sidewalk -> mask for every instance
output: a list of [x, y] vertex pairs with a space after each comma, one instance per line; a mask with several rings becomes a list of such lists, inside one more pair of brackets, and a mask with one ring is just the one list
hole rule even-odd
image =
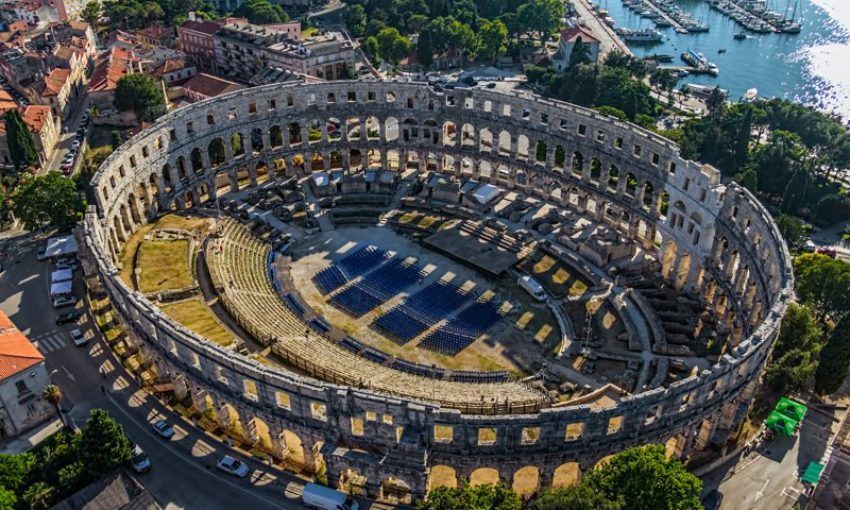
[[57, 417], [38, 426], [22, 434], [0, 444], [0, 454], [18, 454], [26, 452], [60, 430], [64, 427], [58, 417]]

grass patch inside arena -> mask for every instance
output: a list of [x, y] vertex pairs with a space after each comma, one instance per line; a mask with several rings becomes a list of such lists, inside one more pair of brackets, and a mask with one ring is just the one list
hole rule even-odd
[[159, 308], [173, 319], [202, 336], [223, 346], [227, 346], [233, 343], [234, 335], [222, 325], [207, 306], [200, 299], [191, 299], [162, 305]]
[[140, 270], [139, 279], [139, 290], [144, 293], [174, 289], [181, 289], [192, 285], [193, 277], [191, 269], [187, 260], [189, 248], [189, 242], [185, 239], [145, 241], [138, 247], [137, 266]]

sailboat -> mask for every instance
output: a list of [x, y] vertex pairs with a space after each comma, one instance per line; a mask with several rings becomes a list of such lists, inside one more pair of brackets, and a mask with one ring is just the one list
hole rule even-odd
[[786, 18], [782, 20], [778, 28], [783, 32], [788, 33], [794, 33], [792, 34], [800, 33], [802, 26], [802, 10], [800, 10], [800, 21], [796, 20], [799, 7], [799, 0], [795, 0], [794, 7], [791, 18]]

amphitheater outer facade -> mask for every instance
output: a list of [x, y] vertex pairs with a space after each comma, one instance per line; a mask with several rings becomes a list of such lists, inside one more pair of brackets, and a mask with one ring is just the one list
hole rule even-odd
[[[389, 480], [419, 498], [429, 490], [429, 475], [437, 469], [463, 479], [483, 467], [509, 485], [519, 470], [531, 471], [544, 487], [566, 468], [577, 474], [592, 468], [600, 459], [625, 448], [650, 442], [666, 443], [677, 456], [720, 443], [741, 424], [793, 293], [792, 265], [786, 247], [769, 214], [749, 192], [734, 183], [721, 184], [716, 169], [681, 158], [673, 143], [650, 132], [579, 107], [534, 97], [479, 89], [456, 89], [437, 92], [422, 83], [345, 81], [308, 85], [270, 85], [219, 97], [172, 112], [113, 152], [92, 180], [97, 202], [86, 213], [83, 229], [88, 284], [104, 289], [144, 360], [161, 379], [170, 380], [179, 399], [191, 398], [198, 410], [239, 421], [249, 439], [257, 440], [259, 428], [267, 428], [276, 457], [286, 457], [299, 448], [298, 460], [309, 470], [323, 469], [332, 485], [352, 469], [366, 477], [365, 490], [373, 497], [383, 496]], [[520, 412], [494, 408], [460, 409], [297, 374], [260, 363], [220, 347], [176, 323], [119, 278], [115, 260], [123, 244], [137, 228], [163, 212], [191, 207], [203, 197], [215, 199], [218, 188], [236, 189], [256, 183], [257, 172], [275, 168], [288, 175], [304, 174], [307, 161], [329, 169], [333, 150], [345, 169], [357, 155], [379, 154], [385, 168], [390, 157], [417, 162], [421, 171], [435, 160], [444, 172], [472, 177], [560, 204], [609, 223], [649, 246], [659, 233], [662, 273], [674, 286], [697, 294], [715, 309], [732, 345], [712, 368], [664, 387], [626, 396], [614, 407], [540, 405]], [[208, 148], [216, 137], [225, 141], [225, 160], [215, 161]], [[238, 132], [247, 147], [235, 154], [229, 140]], [[328, 119], [338, 119], [341, 133], [327, 131]], [[480, 431], [495, 432], [495, 441], [479, 442]], [[322, 137], [307, 132], [312, 120]], [[662, 216], [662, 197], [670, 203]]]

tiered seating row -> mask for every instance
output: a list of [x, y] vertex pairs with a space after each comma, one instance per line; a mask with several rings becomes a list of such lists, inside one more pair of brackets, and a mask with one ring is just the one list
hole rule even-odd
[[330, 301], [332, 305], [355, 317], [361, 317], [414, 283], [423, 276], [419, 267], [398, 258], [392, 258], [381, 266], [364, 275], [362, 279], [333, 296]]
[[489, 302], [475, 302], [451, 319], [437, 330], [428, 335], [419, 345], [419, 347], [452, 357], [471, 344], [497, 322], [501, 316], [496, 306]]
[[351, 253], [344, 256], [337, 262], [319, 272], [313, 277], [313, 281], [324, 295], [328, 294], [340, 288], [353, 279], [369, 271], [379, 265], [389, 256], [387, 252], [374, 246], [370, 245], [358, 249]]
[[[306, 337], [304, 333], [308, 325], [284, 303], [273, 287], [268, 275], [264, 274], [270, 257], [271, 246], [253, 237], [242, 224], [228, 218], [221, 221], [221, 237], [209, 239], [206, 253], [209, 270], [222, 302], [229, 312], [254, 338], [263, 343], [281, 340], [274, 343], [273, 352], [303, 370], [313, 373], [317, 370], [327, 378], [352, 384], [362, 384], [376, 390], [462, 408], [477, 408], [482, 401], [508, 402], [515, 406], [527, 405], [537, 409], [544, 402], [541, 394], [517, 382], [498, 382], [475, 384], [447, 381], [442, 375], [427, 381], [413, 371], [419, 372], [415, 364], [394, 360], [390, 369], [360, 355], [365, 347], [351, 349], [318, 335]], [[419, 366], [427, 372], [433, 369]]]
[[373, 327], [390, 339], [400, 344], [405, 344], [444, 318], [450, 313], [464, 305], [470, 298], [468, 294], [456, 286], [448, 283], [437, 281], [414, 294], [403, 303], [395, 307], [386, 314], [376, 320]]

